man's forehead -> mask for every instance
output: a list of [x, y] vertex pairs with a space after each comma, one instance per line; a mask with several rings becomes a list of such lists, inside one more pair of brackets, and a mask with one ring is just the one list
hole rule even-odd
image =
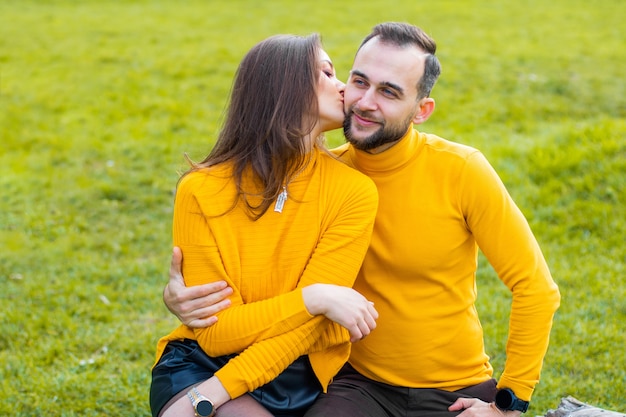
[[411, 85], [415, 87], [423, 73], [425, 57], [429, 55], [413, 45], [401, 46], [381, 42], [375, 39], [372, 39], [361, 47], [357, 53], [354, 60], [351, 74], [357, 73], [362, 76], [364, 76], [373, 82], [382, 84], [391, 83], [401, 85], [409, 90]]

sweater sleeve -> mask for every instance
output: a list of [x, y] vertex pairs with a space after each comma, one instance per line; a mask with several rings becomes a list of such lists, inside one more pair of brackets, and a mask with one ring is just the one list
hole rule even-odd
[[231, 398], [236, 398], [261, 386], [271, 381], [287, 368], [291, 363], [304, 354], [314, 355], [324, 351], [330, 353], [329, 349], [333, 349], [341, 355], [338, 362], [330, 357], [326, 357], [325, 365], [334, 362], [336, 367], [325, 379], [320, 381], [325, 391], [330, 380], [348, 358], [350, 345], [348, 331], [322, 316], [317, 316], [290, 332], [290, 337], [279, 336], [263, 340], [254, 344], [232, 359], [215, 374], [228, 392]]
[[544, 357], [546, 353], [554, 314], [559, 305], [560, 295], [540, 248], [525, 218], [510, 196], [499, 177], [481, 153], [477, 152], [469, 156], [462, 179], [461, 189], [463, 194], [460, 199], [468, 227], [474, 236], [478, 245], [502, 281], [513, 292], [506, 352], [507, 357], [505, 367], [498, 384], [499, 388], [511, 388], [521, 399], [529, 400], [538, 381]]

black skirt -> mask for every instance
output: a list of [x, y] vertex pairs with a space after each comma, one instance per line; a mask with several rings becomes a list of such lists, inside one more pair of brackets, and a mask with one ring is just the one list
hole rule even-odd
[[[191, 386], [202, 382], [210, 378], [232, 358], [237, 354], [215, 357], [210, 357], [202, 349], [195, 340], [186, 339], [182, 341], [173, 341], [168, 343], [159, 361], [152, 370], [152, 381], [150, 391], [150, 404], [153, 417], [157, 417], [163, 406], [175, 395]], [[295, 361], [275, 379], [249, 394], [275, 416], [288, 417], [301, 417], [321, 392], [321, 386], [312, 369], [308, 358], [305, 354]]]

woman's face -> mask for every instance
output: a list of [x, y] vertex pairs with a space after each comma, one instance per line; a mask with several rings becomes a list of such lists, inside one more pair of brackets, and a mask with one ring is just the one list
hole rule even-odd
[[322, 132], [336, 129], [342, 127], [344, 119], [344, 111], [343, 96], [345, 84], [337, 79], [334, 67], [328, 55], [324, 50], [320, 50], [321, 69], [318, 81], [317, 92], [319, 111], [319, 126]]

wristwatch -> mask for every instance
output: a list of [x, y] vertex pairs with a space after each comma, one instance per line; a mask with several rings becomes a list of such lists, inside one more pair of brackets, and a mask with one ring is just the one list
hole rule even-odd
[[195, 416], [200, 417], [213, 417], [215, 414], [215, 407], [213, 403], [206, 397], [199, 393], [195, 387], [187, 392], [187, 396], [191, 401], [195, 411]]
[[500, 410], [505, 411], [520, 411], [523, 413], [527, 411], [530, 402], [524, 401], [519, 399], [512, 390], [508, 388], [504, 388], [497, 391], [495, 398], [495, 404]]

